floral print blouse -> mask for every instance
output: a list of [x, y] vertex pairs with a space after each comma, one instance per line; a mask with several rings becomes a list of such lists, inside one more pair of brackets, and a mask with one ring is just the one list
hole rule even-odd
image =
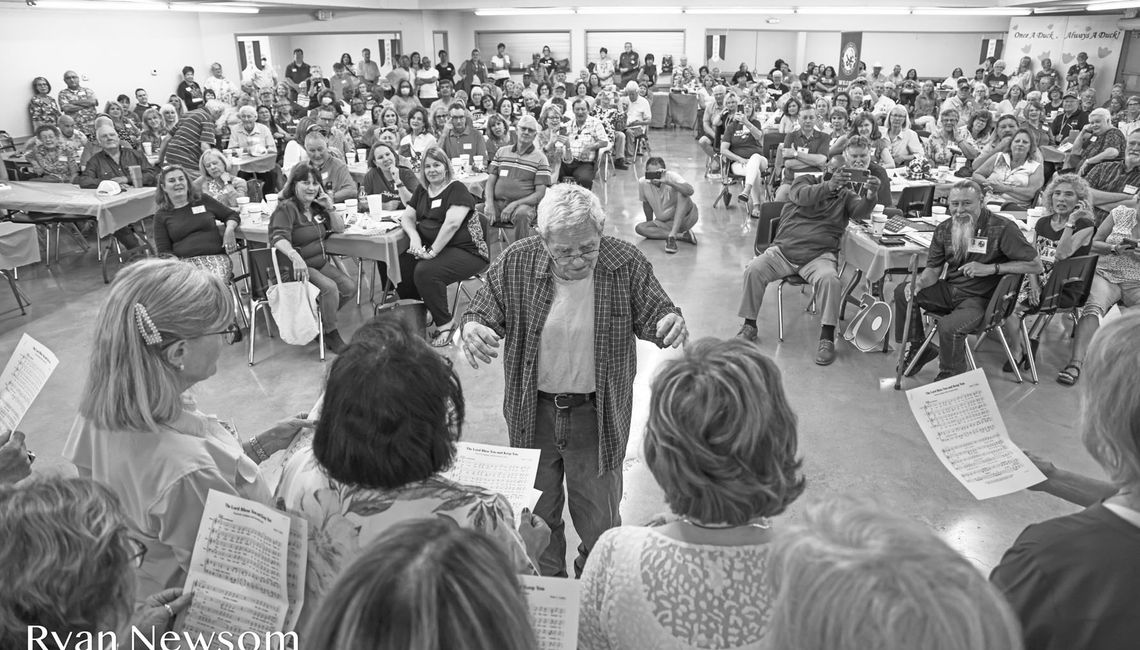
[[76, 150], [65, 142], [50, 149], [37, 142], [25, 152], [25, 156], [38, 176], [65, 183], [71, 183], [79, 171], [79, 162], [80, 158]]
[[478, 487], [458, 484], [439, 475], [392, 490], [371, 489], [345, 485], [328, 477], [315, 459], [311, 446], [300, 449], [286, 462], [276, 496], [278, 508], [304, 517], [309, 523], [308, 557], [302, 622], [318, 607], [322, 598], [331, 588], [343, 569], [353, 562], [368, 544], [396, 523], [413, 519], [437, 517], [451, 520], [463, 527], [478, 530], [499, 541], [520, 573], [534, 573], [509, 504], [503, 496]]
[[29, 101], [28, 110], [33, 128], [37, 128], [41, 125], [46, 124], [56, 125], [62, 113], [55, 99], [48, 95], [36, 95]]

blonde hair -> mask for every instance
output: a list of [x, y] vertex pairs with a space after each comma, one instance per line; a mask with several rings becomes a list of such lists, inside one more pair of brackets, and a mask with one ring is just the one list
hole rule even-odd
[[[220, 279], [185, 262], [173, 259], [148, 259], [131, 264], [120, 271], [97, 318], [88, 373], [78, 412], [100, 429], [152, 431], [160, 424], [173, 420], [182, 410], [181, 387], [177, 369], [167, 359], [163, 344], [200, 337], [209, 332], [223, 330], [233, 321], [234, 309], [231, 295]], [[162, 339], [158, 344], [148, 344], [141, 332], [152, 330], [143, 313]]]
[[1080, 395], [1082, 440], [1086, 449], [1106, 471], [1111, 481], [1118, 487], [1140, 486], [1140, 394], [1136, 389], [1137, 368], [1140, 368], [1140, 313], [1128, 313], [1101, 326], [1094, 337], [1083, 364], [1083, 371], [1087, 379], [1080, 384]]
[[1041, 205], [1048, 214], [1055, 214], [1055, 210], [1052, 197], [1057, 188], [1062, 185], [1067, 185], [1071, 186], [1079, 201], [1091, 206], [1092, 202], [1090, 186], [1084, 178], [1073, 173], [1057, 173], [1052, 178], [1041, 194]]
[[797, 457], [797, 419], [786, 399], [778, 367], [754, 345], [738, 339], [720, 340], [708, 338], [686, 346], [683, 357], [666, 363], [653, 380], [644, 441], [645, 462], [665, 494], [666, 501], [675, 513], [709, 523], [742, 524], [758, 517], [778, 515], [804, 491], [804, 479], [798, 474], [802, 463]]
[[234, 167], [223, 153], [216, 149], [210, 149], [201, 154], [198, 165], [201, 176], [207, 179], [213, 178], [206, 170], [206, 163], [210, 160], [216, 158], [220, 160], [223, 164], [225, 171], [236, 176]]
[[596, 194], [581, 186], [567, 183], [559, 183], [548, 188], [544, 197], [537, 208], [537, 229], [544, 241], [551, 230], [558, 228], [573, 227], [585, 223], [591, 223], [600, 235], [604, 231], [606, 215]]
[[132, 610], [135, 587], [126, 540], [127, 528], [118, 498], [105, 486], [89, 479], [56, 477], [40, 477], [17, 487], [0, 485], [0, 530], [4, 531], [5, 539], [0, 548], [0, 648], [24, 647], [30, 625], [41, 625], [62, 636], [70, 633], [116, 631], [128, 620]]
[[1024, 646], [1018, 619], [1000, 592], [977, 569], [922, 524], [853, 499], [837, 498], [807, 506], [803, 519], [782, 529], [773, 543], [768, 565], [768, 579], [777, 595], [773, 606], [766, 640], [772, 647], [808, 650], [1019, 650]]

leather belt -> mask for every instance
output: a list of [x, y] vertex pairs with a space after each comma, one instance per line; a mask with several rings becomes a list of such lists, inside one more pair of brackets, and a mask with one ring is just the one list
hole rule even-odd
[[595, 399], [596, 393], [550, 393], [539, 391], [537, 393], [539, 399], [553, 402], [556, 408], [563, 410], [573, 408], [579, 406]]

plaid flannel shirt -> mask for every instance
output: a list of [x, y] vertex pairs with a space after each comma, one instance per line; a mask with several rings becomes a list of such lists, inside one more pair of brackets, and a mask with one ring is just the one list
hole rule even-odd
[[[680, 313], [653, 274], [651, 264], [633, 244], [603, 236], [593, 276], [595, 285], [594, 341], [600, 472], [619, 468], [625, 456], [632, 415], [633, 380], [637, 370], [635, 337], [664, 346], [656, 332], [659, 321], [669, 313]], [[461, 326], [473, 321], [491, 328], [505, 340], [503, 362], [505, 377], [504, 414], [512, 447], [533, 447], [536, 412], [539, 342], [553, 300], [552, 261], [540, 237], [533, 237], [516, 242], [497, 258], [488, 271], [487, 280], [461, 318]]]

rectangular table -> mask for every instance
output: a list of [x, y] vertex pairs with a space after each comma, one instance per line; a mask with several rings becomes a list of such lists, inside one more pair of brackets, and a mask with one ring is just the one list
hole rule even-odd
[[244, 155], [239, 157], [227, 156], [228, 162], [240, 171], [246, 171], [249, 167], [254, 166], [260, 163], [276, 160], [276, 153], [266, 153], [258, 156]]
[[[909, 242], [903, 246], [882, 246], [864, 227], [851, 224], [843, 238], [841, 252], [844, 263], [852, 266], [856, 270], [844, 290], [840, 315], [841, 320], [848, 303], [858, 306], [862, 303], [852, 295], [864, 278], [873, 285], [880, 283], [888, 270], [909, 268], [913, 262], [921, 269], [924, 264], [928, 250], [924, 247]], [[890, 336], [884, 337], [883, 352], [889, 351]], [[893, 301], [881, 291], [883, 300], [893, 307]], [[901, 318], [900, 314], [895, 314], [894, 318]]]
[[[464, 184], [472, 195], [480, 199], [483, 195], [485, 185], [488, 178], [488, 174], [484, 172], [477, 172], [454, 177], [458, 180]], [[348, 164], [349, 171], [354, 180], [358, 183], [363, 183], [363, 179], [368, 170], [367, 162], [357, 162]]]
[[[385, 233], [373, 234], [353, 233], [351, 227], [349, 232], [332, 234], [325, 242], [325, 249], [329, 254], [342, 255], [355, 258], [384, 262], [387, 267], [387, 276], [394, 287], [402, 281], [398, 256], [408, 248], [409, 241], [401, 227]], [[251, 241], [268, 244], [268, 221], [252, 221], [246, 218], [236, 233], [237, 237]]]
[[680, 93], [669, 93], [668, 118], [669, 122], [677, 126], [688, 129], [694, 129], [696, 126], [696, 122], [698, 111], [699, 99], [696, 95]]
[[650, 98], [651, 112], [651, 118], [649, 126], [652, 128], [663, 128], [666, 126], [669, 109], [669, 93], [664, 93], [656, 92], [651, 94]]
[[41, 258], [38, 237], [35, 225], [0, 222], [0, 273], [8, 282], [22, 314], [26, 314], [26, 307], [31, 304], [27, 297], [16, 284], [15, 274], [11, 271], [25, 265], [39, 262]]
[[98, 232], [100, 239], [109, 236], [116, 231], [151, 216], [155, 210], [155, 187], [130, 188], [119, 194], [111, 196], [98, 196], [95, 189], [82, 189], [75, 185], [56, 183], [9, 181], [10, 189], [0, 190], [0, 209], [93, 216], [98, 220]]

